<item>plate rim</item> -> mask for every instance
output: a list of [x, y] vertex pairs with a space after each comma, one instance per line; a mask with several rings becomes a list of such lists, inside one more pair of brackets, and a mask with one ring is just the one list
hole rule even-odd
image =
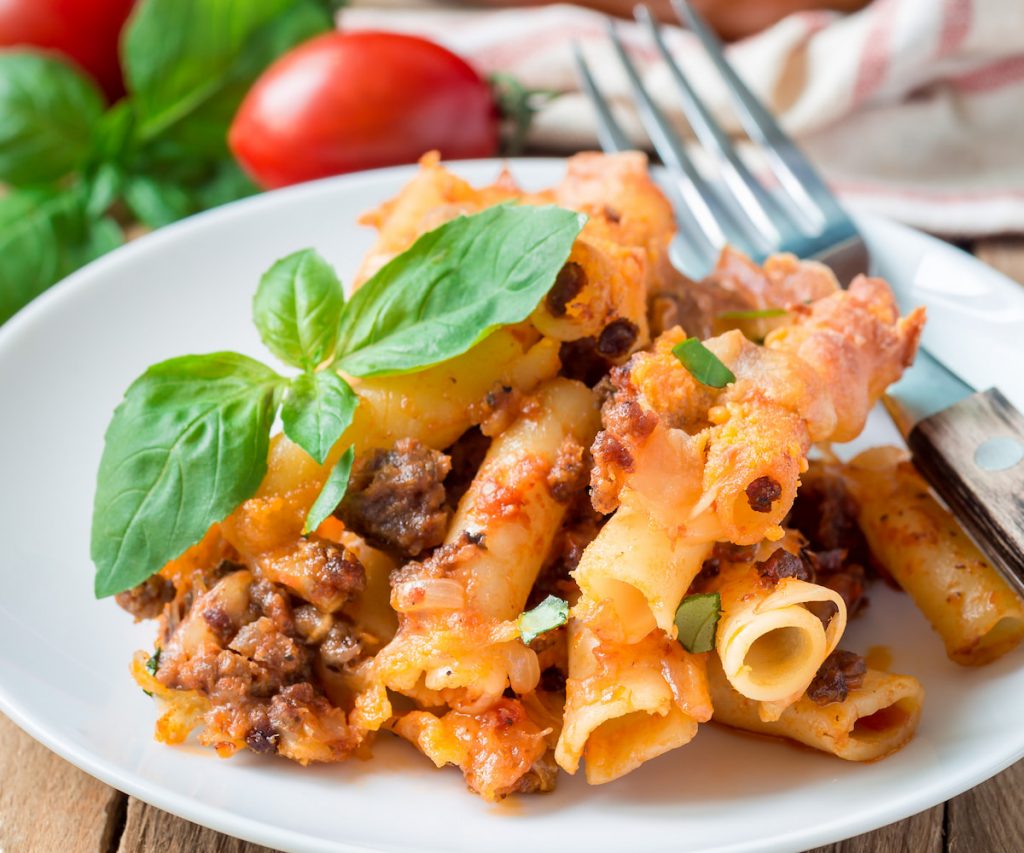
[[[84, 772], [122, 792], [186, 820], [249, 841], [289, 850], [331, 850], [343, 853], [374, 853], [381, 849], [338, 839], [327, 840], [235, 813], [149, 781], [96, 752], [80, 748], [63, 736], [61, 730], [37, 722], [5, 682], [0, 678], [0, 710], [25, 733]], [[285, 202], [336, 192], [346, 192], [415, 173], [419, 166], [412, 164], [330, 177], [245, 198], [187, 218], [133, 240], [75, 272], [44, 292], [0, 327], [0, 358], [47, 318], [51, 309], [72, 294], [83, 294], [104, 284], [104, 273], [141, 252], [184, 238], [210, 221], [226, 220]], [[904, 794], [824, 824], [803, 825], [766, 839], [727, 843], [710, 848], [720, 853], [745, 851], [796, 850], [842, 840], [908, 818], [974, 787], [1024, 757], [1024, 729], [1019, 740], [996, 761], [979, 759], [961, 767], [959, 775], [934, 774], [927, 784], [907, 788]], [[914, 228], [874, 214], [857, 212], [855, 218], [869, 227], [868, 232], [887, 232], [900, 240], [911, 239], [964, 255], [989, 274], [1009, 278], [961, 249]], [[544, 171], [564, 167], [567, 157], [543, 157], [445, 161], [444, 165], [458, 171], [508, 168]]]

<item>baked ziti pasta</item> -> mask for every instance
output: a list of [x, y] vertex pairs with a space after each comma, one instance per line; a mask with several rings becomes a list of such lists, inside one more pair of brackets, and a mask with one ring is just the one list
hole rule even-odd
[[946, 508], [941, 506], [910, 462], [906, 452], [894, 447], [881, 447], [862, 452], [841, 469], [841, 475], [858, 505], [858, 520], [872, 553], [895, 581], [908, 593], [944, 642], [948, 656], [959, 664], [978, 665], [988, 663], [1018, 645], [1024, 637], [1024, 606], [1017, 595], [980, 552]]
[[[257, 303], [288, 282], [335, 320], [299, 354], [280, 331], [298, 297], [259, 327], [267, 346], [303, 373], [290, 381], [243, 365], [258, 381], [257, 411], [268, 436], [281, 398], [283, 433], [234, 445], [235, 454], [256, 446], [255, 477], [224, 512], [211, 509], [194, 537], [112, 591], [133, 616], [158, 619], [156, 651], [134, 656], [131, 675], [162, 707], [155, 736], [179, 744], [192, 733], [225, 757], [242, 750], [309, 763], [370, 756], [376, 738], [399, 737], [435, 765], [459, 768], [469, 788], [487, 800], [554, 789], [561, 770], [605, 784], [692, 740], [705, 722], [785, 738], [854, 762], [883, 758], [913, 738], [925, 692], [914, 676], [885, 673], [842, 645], [848, 620], [864, 618], [865, 591], [878, 573], [899, 583], [938, 631], [954, 661], [981, 665], [1006, 653], [1024, 638], [1024, 606], [929, 491], [901, 450], [875, 448], [844, 464], [815, 445], [852, 440], [862, 431], [869, 411], [913, 360], [925, 316], [921, 308], [901, 317], [886, 282], [860, 276], [845, 291], [822, 265], [779, 254], [760, 265], [728, 248], [705, 281], [689, 281], [670, 265], [673, 213], [635, 153], [571, 157], [563, 181], [541, 191], [523, 191], [506, 171], [490, 186], [473, 187], [429, 155], [399, 194], [363, 218], [378, 231], [347, 302], [315, 257], [302, 256], [319, 278], [285, 258], [261, 284]], [[541, 230], [527, 247], [482, 227], [493, 216]], [[135, 397], [170, 361], [138, 380], [114, 420], [132, 413]], [[234, 369], [222, 353], [209, 363], [210, 383]]]

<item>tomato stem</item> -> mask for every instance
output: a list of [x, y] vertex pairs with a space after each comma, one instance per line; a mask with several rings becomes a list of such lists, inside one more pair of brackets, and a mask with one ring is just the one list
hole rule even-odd
[[534, 117], [541, 108], [562, 94], [558, 90], [540, 88], [536, 89], [528, 88], [513, 76], [505, 72], [494, 72], [488, 76], [495, 102], [503, 119], [502, 153], [507, 156], [514, 156], [522, 152]]

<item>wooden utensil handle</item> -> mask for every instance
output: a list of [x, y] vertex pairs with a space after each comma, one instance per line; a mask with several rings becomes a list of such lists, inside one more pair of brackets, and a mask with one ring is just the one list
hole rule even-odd
[[973, 537], [980, 548], [1020, 593], [1024, 595], [1024, 418], [996, 388], [973, 395], [919, 422], [910, 432], [908, 441], [916, 466]]

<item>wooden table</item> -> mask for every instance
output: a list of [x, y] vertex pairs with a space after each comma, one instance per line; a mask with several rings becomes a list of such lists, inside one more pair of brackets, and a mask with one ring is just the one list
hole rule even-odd
[[[32, 740], [0, 714], [0, 853], [223, 853], [258, 853], [267, 849], [229, 837], [171, 815], [109, 787], [83, 773]], [[952, 800], [899, 823], [816, 851], [826, 853], [1013, 853], [1024, 850], [1024, 811], [1021, 807], [1024, 784], [1024, 760], [989, 781]], [[983, 260], [1024, 283], [1024, 238], [988, 239], [969, 247]]]

